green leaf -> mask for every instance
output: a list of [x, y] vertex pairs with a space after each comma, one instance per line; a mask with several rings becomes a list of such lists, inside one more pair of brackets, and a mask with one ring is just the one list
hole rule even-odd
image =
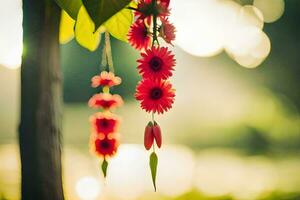
[[107, 172], [108, 163], [105, 158], [102, 163], [101, 167], [104, 177], [106, 177], [107, 173]]
[[61, 9], [65, 10], [69, 15], [71, 17], [75, 20], [76, 20], [79, 10], [80, 9], [82, 5], [82, 1], [80, 0], [55, 0], [57, 4], [61, 7]]
[[120, 11], [128, 5], [131, 1], [132, 0], [83, 0], [83, 3], [87, 10], [92, 20], [94, 21], [95, 25], [95, 30], [97, 30], [101, 25], [118, 12]]
[[133, 21], [133, 15], [132, 11], [126, 8], [125, 8], [113, 16], [108, 20], [104, 23], [104, 25], [106, 29], [111, 35], [120, 40], [125, 42], [129, 41], [127, 39], [127, 35], [131, 25]]
[[155, 191], [156, 191], [156, 176], [157, 172], [158, 158], [155, 152], [153, 152], [152, 154], [151, 152], [150, 159], [150, 163], [149, 161], [151, 172], [152, 180]]
[[[124, 8], [104, 23], [104, 25], [106, 29], [111, 35], [120, 40], [126, 42], [128, 42], [127, 35], [129, 31], [130, 27], [133, 22], [134, 16], [133, 18], [133, 13], [130, 9]], [[135, 8], [137, 7], [137, 5], [133, 0], [129, 5], [130, 7]]]
[[95, 32], [94, 33], [95, 26], [93, 22], [90, 18], [84, 6], [82, 6], [79, 11], [78, 16], [75, 27], [75, 37], [78, 43], [82, 46], [86, 48], [91, 51], [95, 51], [98, 47], [100, 43], [101, 37], [100, 32], [101, 34], [102, 29], [100, 28]]

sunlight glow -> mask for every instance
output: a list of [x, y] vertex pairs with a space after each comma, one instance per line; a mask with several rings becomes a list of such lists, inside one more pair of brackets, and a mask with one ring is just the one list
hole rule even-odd
[[[154, 193], [151, 178], [149, 167], [149, 152], [146, 152], [142, 145], [137, 145], [127, 144], [125, 145], [121, 145], [117, 154], [114, 158], [111, 159], [109, 166], [109, 171], [107, 179], [107, 189], [114, 198], [121, 199], [135, 199], [142, 195], [144, 192]], [[168, 196], [177, 196], [189, 191], [193, 185], [193, 180], [195, 160], [191, 150], [182, 146], [171, 146], [165, 145], [164, 148], [156, 150], [159, 158], [158, 164], [157, 181], [157, 185], [159, 189], [158, 193]]]
[[76, 186], [76, 191], [81, 200], [93, 200], [97, 198], [99, 196], [100, 192], [100, 183], [96, 178], [87, 176], [85, 177], [83, 177], [77, 181]]
[[141, 145], [133, 145], [127, 144], [120, 146], [117, 154], [109, 162], [108, 175], [106, 179], [107, 189], [112, 196], [117, 199], [135, 199], [142, 195], [146, 188], [152, 188], [151, 183], [151, 177], [148, 168], [148, 157], [147, 153]]
[[215, 151], [202, 152], [199, 156], [197, 164], [197, 170], [196, 187], [202, 192], [211, 196], [215, 196], [231, 194], [238, 199], [255, 199], [264, 192], [274, 187], [275, 181], [275, 170], [269, 161], [258, 157], [250, 159], [241, 159], [236, 153], [222, 150], [222, 151], [215, 150]]
[[238, 11], [238, 5], [230, 1], [226, 1], [222, 2], [215, 0], [190, 0], [188, 4], [184, 1], [179, 0], [171, 1], [172, 11], [174, 13], [171, 18], [177, 28], [177, 35], [176, 44], [189, 53], [196, 56], [201, 56], [206, 57], [215, 55], [221, 52], [223, 48], [224, 30], [230, 28], [233, 22]]
[[236, 30], [236, 31], [232, 36], [227, 45], [226, 48], [227, 53], [238, 63], [242, 66], [249, 68], [254, 68], [260, 65], [265, 59], [269, 54], [271, 49], [271, 45], [270, 41], [268, 37], [264, 32], [257, 28], [253, 26], [246, 26]]
[[1, 29], [0, 36], [0, 65], [3, 65], [8, 68], [14, 69], [19, 68], [21, 64], [22, 48], [22, 0], [10, 0], [1, 2], [0, 13], [0, 25]]
[[264, 25], [264, 21], [262, 12], [258, 9], [255, 7], [250, 5], [246, 5], [241, 8], [237, 19], [240, 26], [255, 26], [259, 28], [260, 29], [262, 29]]
[[190, 0], [189, 3], [179, 0], [173, 0], [171, 6], [174, 13], [171, 17], [171, 19], [177, 27], [177, 33], [176, 44], [191, 55], [203, 57], [210, 57], [220, 53], [224, 48], [229, 55], [229, 56], [242, 66], [249, 68], [254, 68], [261, 64], [269, 54], [271, 49], [270, 41], [267, 35], [263, 32], [264, 20], [264, 16], [263, 12], [253, 5], [247, 5], [243, 6], [232, 0]]
[[157, 153], [159, 157], [158, 173], [157, 182], [159, 188], [159, 192], [165, 195], [175, 197], [183, 194], [189, 191], [193, 187], [195, 166], [195, 157], [193, 152], [189, 148], [177, 145], [175, 146], [166, 146], [162, 149], [157, 149]]

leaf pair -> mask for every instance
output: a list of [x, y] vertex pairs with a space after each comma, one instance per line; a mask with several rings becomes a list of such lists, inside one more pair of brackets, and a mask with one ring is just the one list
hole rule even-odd
[[84, 5], [91, 18], [95, 24], [95, 30], [99, 28], [104, 22], [127, 6], [131, 1], [132, 0], [55, 0], [58, 5], [64, 10], [65, 10], [67, 14], [75, 20], [77, 19], [77, 16], [82, 5]]
[[97, 29], [105, 22], [114, 15], [120, 11], [124, 8], [129, 4], [131, 0], [83, 0], [83, 3], [87, 10], [96, 27], [95, 29]]
[[[133, 20], [133, 15], [131, 10], [125, 8], [130, 2], [130, 0], [61, 0], [55, 0], [60, 7], [65, 11], [62, 15], [60, 28], [60, 42], [65, 43], [72, 39], [74, 35], [79, 44], [84, 47], [91, 51], [96, 50], [99, 45], [101, 38], [100, 33], [106, 30], [113, 36], [118, 39], [127, 42], [127, 34]], [[134, 1], [129, 6], [134, 7]], [[74, 32], [74, 24], [75, 26], [75, 35]]]

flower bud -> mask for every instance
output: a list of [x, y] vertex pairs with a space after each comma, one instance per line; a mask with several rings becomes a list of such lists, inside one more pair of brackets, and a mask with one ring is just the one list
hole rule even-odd
[[160, 148], [162, 144], [162, 138], [160, 126], [155, 122], [154, 121], [153, 132], [154, 138], [158, 147]]
[[153, 127], [153, 123], [151, 122], [149, 122], [145, 128], [144, 137], [144, 145], [146, 149], [147, 150], [148, 150], [152, 147], [154, 140]]

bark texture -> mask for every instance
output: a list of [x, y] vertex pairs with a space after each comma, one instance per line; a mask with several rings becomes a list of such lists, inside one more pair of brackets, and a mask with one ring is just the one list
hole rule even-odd
[[60, 10], [53, 0], [23, 0], [23, 38], [24, 48], [21, 71], [21, 121], [19, 129], [19, 136], [20, 150], [22, 169], [22, 179], [21, 183], [22, 191], [22, 200], [63, 200], [61, 157], [61, 131], [62, 109], [62, 85], [59, 55], [59, 32]]

